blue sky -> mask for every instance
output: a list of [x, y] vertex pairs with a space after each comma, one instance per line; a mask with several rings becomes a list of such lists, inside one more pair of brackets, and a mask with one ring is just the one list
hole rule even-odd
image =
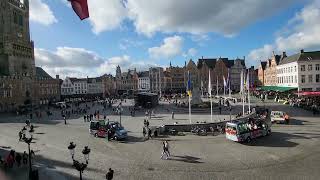
[[35, 50], [36, 64], [42, 67], [52, 75], [59, 74], [63, 77], [68, 76], [95, 76], [107, 73], [115, 73], [115, 67], [119, 64], [124, 70], [135, 67], [139, 70], [143, 70], [151, 66], [167, 66], [171, 60], [173, 65], [183, 65], [185, 61], [191, 59], [195, 61], [202, 56], [207, 58], [224, 57], [233, 58], [246, 56], [247, 65], [257, 65], [260, 60], [264, 60], [270, 57], [275, 50], [276, 54], [286, 50], [287, 54], [295, 53], [302, 48], [309, 50], [319, 50], [320, 46], [319, 32], [320, 28], [320, 0], [285, 0], [281, 1], [273, 0], [266, 1], [254, 0], [232, 0], [228, 1], [210, 0], [178, 0], [174, 1], [168, 0], [128, 0], [124, 1], [116, 0], [88, 0], [90, 13], [90, 18], [81, 22], [65, 0], [30, 0], [31, 11], [30, 18], [31, 35], [35, 43]]

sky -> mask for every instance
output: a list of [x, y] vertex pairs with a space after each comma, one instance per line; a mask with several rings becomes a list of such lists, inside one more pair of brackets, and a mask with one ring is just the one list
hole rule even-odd
[[88, 0], [90, 17], [82, 22], [73, 11], [67, 0], [30, 0], [30, 21], [31, 37], [35, 44], [35, 56], [36, 66], [40, 66], [52, 76], [58, 74], [63, 78], [67, 76], [72, 77], [92, 77], [107, 74], [115, 74], [116, 66], [120, 64], [122, 71], [126, 71], [130, 68], [135, 68], [139, 71], [145, 70], [152, 66], [158, 66], [167, 67], [171, 61], [173, 66], [183, 66], [185, 62], [192, 59], [196, 62], [200, 57], [209, 58], [225, 57], [232, 59], [245, 57], [247, 66], [253, 65], [258, 67], [259, 62], [270, 58], [273, 52], [280, 55], [284, 51], [289, 55], [297, 53], [302, 49], [306, 51], [320, 50], [320, 0], [200, 0]]

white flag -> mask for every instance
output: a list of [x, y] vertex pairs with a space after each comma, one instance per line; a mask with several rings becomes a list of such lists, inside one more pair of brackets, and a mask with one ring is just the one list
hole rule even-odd
[[250, 86], [249, 75], [249, 71], [247, 72], [246, 85], [246, 89], [249, 90]]
[[240, 93], [243, 93], [244, 89], [244, 83], [243, 70], [241, 72], [241, 76], [240, 89]]
[[210, 98], [212, 95], [211, 93], [212, 89], [211, 84], [211, 80], [210, 69], [209, 72], [209, 80], [208, 87], [208, 91]]

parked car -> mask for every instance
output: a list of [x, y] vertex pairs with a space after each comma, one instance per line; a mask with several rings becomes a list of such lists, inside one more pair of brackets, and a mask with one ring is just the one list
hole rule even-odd
[[271, 122], [274, 123], [284, 123], [288, 124], [289, 122], [289, 115], [286, 113], [282, 111], [271, 111]]

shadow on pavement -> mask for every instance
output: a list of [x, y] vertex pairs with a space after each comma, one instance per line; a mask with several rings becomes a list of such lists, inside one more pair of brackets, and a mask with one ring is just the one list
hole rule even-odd
[[308, 121], [301, 120], [295, 119], [290, 119], [289, 124], [290, 125], [305, 125], [306, 122], [310, 122]]
[[200, 158], [191, 156], [190, 156], [172, 156], [167, 160], [178, 161], [189, 163], [204, 163], [200, 161], [199, 162]]
[[144, 137], [138, 137], [132, 136], [128, 136], [126, 140], [120, 141], [119, 140], [120, 143], [131, 144], [139, 142], [143, 142], [146, 141]]
[[289, 140], [300, 139], [310, 139], [309, 137], [301, 136], [302, 135], [291, 134], [279, 132], [272, 132], [270, 136], [268, 136], [253, 140], [249, 145], [251, 146], [255, 146], [274, 147], [294, 147], [300, 144], [297, 143]]

